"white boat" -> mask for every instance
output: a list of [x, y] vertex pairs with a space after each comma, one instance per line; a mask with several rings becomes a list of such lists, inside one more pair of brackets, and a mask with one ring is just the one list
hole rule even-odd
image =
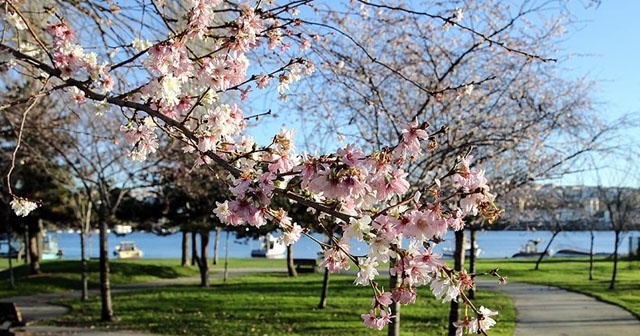
[[58, 246], [57, 239], [53, 238], [49, 235], [44, 235], [43, 241], [42, 260], [48, 260], [61, 259], [63, 256], [63, 251]]
[[280, 259], [284, 258], [286, 255], [286, 246], [282, 243], [280, 239], [276, 238], [269, 234], [266, 235], [259, 238], [260, 244], [260, 248], [251, 251], [251, 256], [255, 258]]
[[132, 241], [122, 241], [115, 247], [114, 254], [118, 259], [139, 259], [143, 257], [143, 251], [137, 248], [136, 244]]
[[[442, 250], [443, 256], [451, 258], [453, 258], [455, 253], [455, 246], [451, 247], [444, 247]], [[471, 254], [471, 245], [469, 241], [465, 237], [463, 244], [463, 246], [465, 250], [465, 258], [470, 258]], [[474, 246], [475, 257], [478, 258], [483, 251], [475, 241]]]
[[542, 239], [531, 239], [525, 245], [520, 247], [519, 251], [516, 254], [512, 255], [512, 258], [523, 258], [540, 257], [540, 255], [544, 253], [545, 256], [550, 256], [550, 253], [547, 251], [546, 253], [538, 251], [538, 244], [542, 242]]
[[117, 236], [124, 236], [127, 234], [128, 234], [132, 233], [132, 227], [129, 225], [115, 225], [113, 231]]

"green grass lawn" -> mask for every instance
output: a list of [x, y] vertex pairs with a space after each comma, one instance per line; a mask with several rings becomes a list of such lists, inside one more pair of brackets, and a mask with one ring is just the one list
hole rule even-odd
[[[384, 335], [385, 331], [377, 332], [364, 328], [361, 323], [360, 314], [367, 312], [370, 306], [370, 288], [353, 286], [353, 275], [332, 275], [327, 309], [317, 310], [322, 274], [303, 274], [296, 278], [290, 278], [280, 272], [232, 277], [224, 284], [219, 276], [212, 277], [212, 287], [206, 289], [195, 286], [172, 286], [118, 294], [114, 294], [114, 308], [118, 321], [111, 327], [142, 330], [172, 335], [336, 335]], [[613, 262], [606, 259], [596, 259], [593, 282], [588, 280], [588, 259], [554, 259], [544, 260], [539, 271], [533, 271], [535, 261], [506, 259], [486, 260], [480, 258], [477, 269], [481, 272], [496, 268], [511, 281], [557, 286], [588, 294], [623, 307], [640, 316], [640, 261], [622, 260], [619, 265], [616, 290], [607, 290]], [[43, 275], [26, 277], [27, 269], [22, 266], [16, 269], [18, 290], [8, 290], [7, 272], [0, 273], [0, 297], [79, 288], [78, 261], [54, 261], [42, 263]], [[431, 298], [428, 288], [419, 291], [418, 304], [402, 307], [402, 335], [440, 335], [444, 333], [448, 307]], [[178, 267], [179, 260], [112, 261], [113, 285], [198, 274], [196, 269]], [[479, 292], [478, 304], [500, 311], [498, 329], [492, 331], [491, 335], [511, 335], [514, 327], [514, 312], [507, 297], [493, 293]], [[99, 303], [95, 297], [87, 303], [72, 301], [64, 302], [73, 308], [74, 312], [56, 323], [76, 325], [98, 325]], [[282, 269], [285, 261], [258, 259], [229, 259], [229, 268], [267, 268]], [[91, 261], [92, 285], [97, 286], [97, 262]], [[222, 259], [219, 264], [212, 267], [212, 273], [221, 273], [224, 263]]]
[[[81, 289], [80, 260], [56, 260], [54, 261], [42, 261], [41, 266], [42, 274], [30, 275], [28, 266], [23, 264], [14, 269], [16, 289], [10, 289], [9, 272], [6, 270], [0, 273], [0, 297], [31, 295], [41, 293], [60, 292]], [[197, 275], [197, 269], [180, 267], [178, 260], [163, 259], [130, 261], [115, 260], [110, 262], [111, 275], [110, 280], [113, 285], [147, 282], [160, 279], [174, 278]], [[99, 288], [99, 265], [97, 260], [89, 260], [89, 288]]]
[[596, 259], [594, 265], [594, 280], [588, 280], [589, 263], [587, 258], [552, 258], [543, 260], [538, 271], [534, 271], [535, 260], [515, 260], [511, 259], [491, 260], [479, 259], [478, 270], [487, 270], [498, 267], [502, 276], [507, 276], [510, 281], [526, 282], [536, 284], [555, 286], [590, 295], [604, 301], [616, 304], [628, 310], [640, 318], [640, 260], [620, 260], [615, 290], [608, 289], [613, 267], [612, 260], [601, 258]]
[[[210, 288], [202, 288], [194, 286], [174, 286], [114, 295], [114, 307], [117, 317], [116, 328], [131, 329], [174, 335], [386, 335], [386, 330], [378, 332], [365, 328], [361, 321], [360, 314], [368, 312], [371, 302], [371, 289], [367, 287], [355, 287], [353, 283], [354, 275], [331, 275], [328, 308], [317, 310], [322, 279], [322, 274], [302, 274], [296, 278], [290, 278], [281, 272], [231, 277], [226, 284], [216, 278]], [[446, 333], [448, 306], [432, 298], [428, 288], [422, 288], [416, 304], [402, 307], [401, 335], [441, 335]], [[514, 327], [514, 314], [509, 297], [487, 292], [479, 292], [477, 303], [499, 311], [498, 324], [492, 335], [511, 335]], [[64, 302], [73, 308], [73, 313], [57, 322], [66, 325], [100, 325], [97, 320], [99, 313], [99, 300], [94, 300], [88, 303], [73, 301]]]

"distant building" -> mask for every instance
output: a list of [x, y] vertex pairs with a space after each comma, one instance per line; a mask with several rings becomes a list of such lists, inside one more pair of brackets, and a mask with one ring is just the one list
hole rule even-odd
[[640, 230], [640, 189], [626, 188], [602, 188], [590, 186], [558, 186], [551, 184], [527, 186], [519, 189], [498, 198], [499, 205], [505, 209], [505, 213], [496, 225], [502, 229], [523, 230], [531, 229], [552, 230], [559, 226], [564, 230], [612, 230], [611, 214], [606, 204], [613, 204], [614, 219], [618, 219], [623, 226], [623, 230]]

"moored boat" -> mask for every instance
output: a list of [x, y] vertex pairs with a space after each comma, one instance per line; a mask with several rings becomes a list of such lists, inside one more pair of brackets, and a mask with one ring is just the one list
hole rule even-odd
[[[454, 256], [455, 251], [455, 247], [443, 247], [442, 252], [444, 257], [453, 258]], [[470, 258], [471, 254], [471, 245], [468, 239], [465, 237], [463, 244], [463, 245], [465, 252], [465, 258]], [[478, 258], [483, 251], [481, 247], [475, 241], [474, 246], [475, 257]]]
[[42, 260], [48, 260], [61, 259], [63, 256], [63, 250], [58, 247], [58, 241], [54, 238], [49, 235], [45, 235], [43, 241]]
[[525, 245], [520, 247], [519, 251], [512, 256], [512, 258], [532, 258], [539, 257], [544, 254], [544, 256], [550, 256], [550, 253], [548, 251], [544, 252], [538, 252], [538, 244], [542, 242], [542, 239], [531, 239]]
[[115, 225], [113, 231], [114, 232], [116, 236], [124, 236], [127, 234], [133, 233], [132, 232], [132, 226], [128, 225], [123, 225], [117, 224], [119, 225]]
[[286, 253], [286, 246], [282, 243], [280, 239], [276, 238], [269, 234], [266, 235], [259, 238], [260, 244], [260, 248], [251, 251], [251, 257], [258, 258], [277, 259], [281, 259], [285, 257]]
[[115, 247], [114, 254], [118, 259], [139, 259], [143, 257], [143, 251], [139, 249], [133, 241], [122, 241]]

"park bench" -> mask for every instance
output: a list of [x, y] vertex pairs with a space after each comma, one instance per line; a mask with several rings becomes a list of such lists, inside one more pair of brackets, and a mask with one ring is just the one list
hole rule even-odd
[[315, 259], [298, 259], [294, 258], [293, 261], [295, 267], [297, 272], [302, 273], [309, 272], [307, 273], [312, 273], [316, 271], [317, 264], [317, 260]]
[[9, 331], [11, 327], [21, 326], [26, 325], [23, 323], [21, 314], [16, 304], [12, 302], [0, 302], [0, 335], [14, 335]]

